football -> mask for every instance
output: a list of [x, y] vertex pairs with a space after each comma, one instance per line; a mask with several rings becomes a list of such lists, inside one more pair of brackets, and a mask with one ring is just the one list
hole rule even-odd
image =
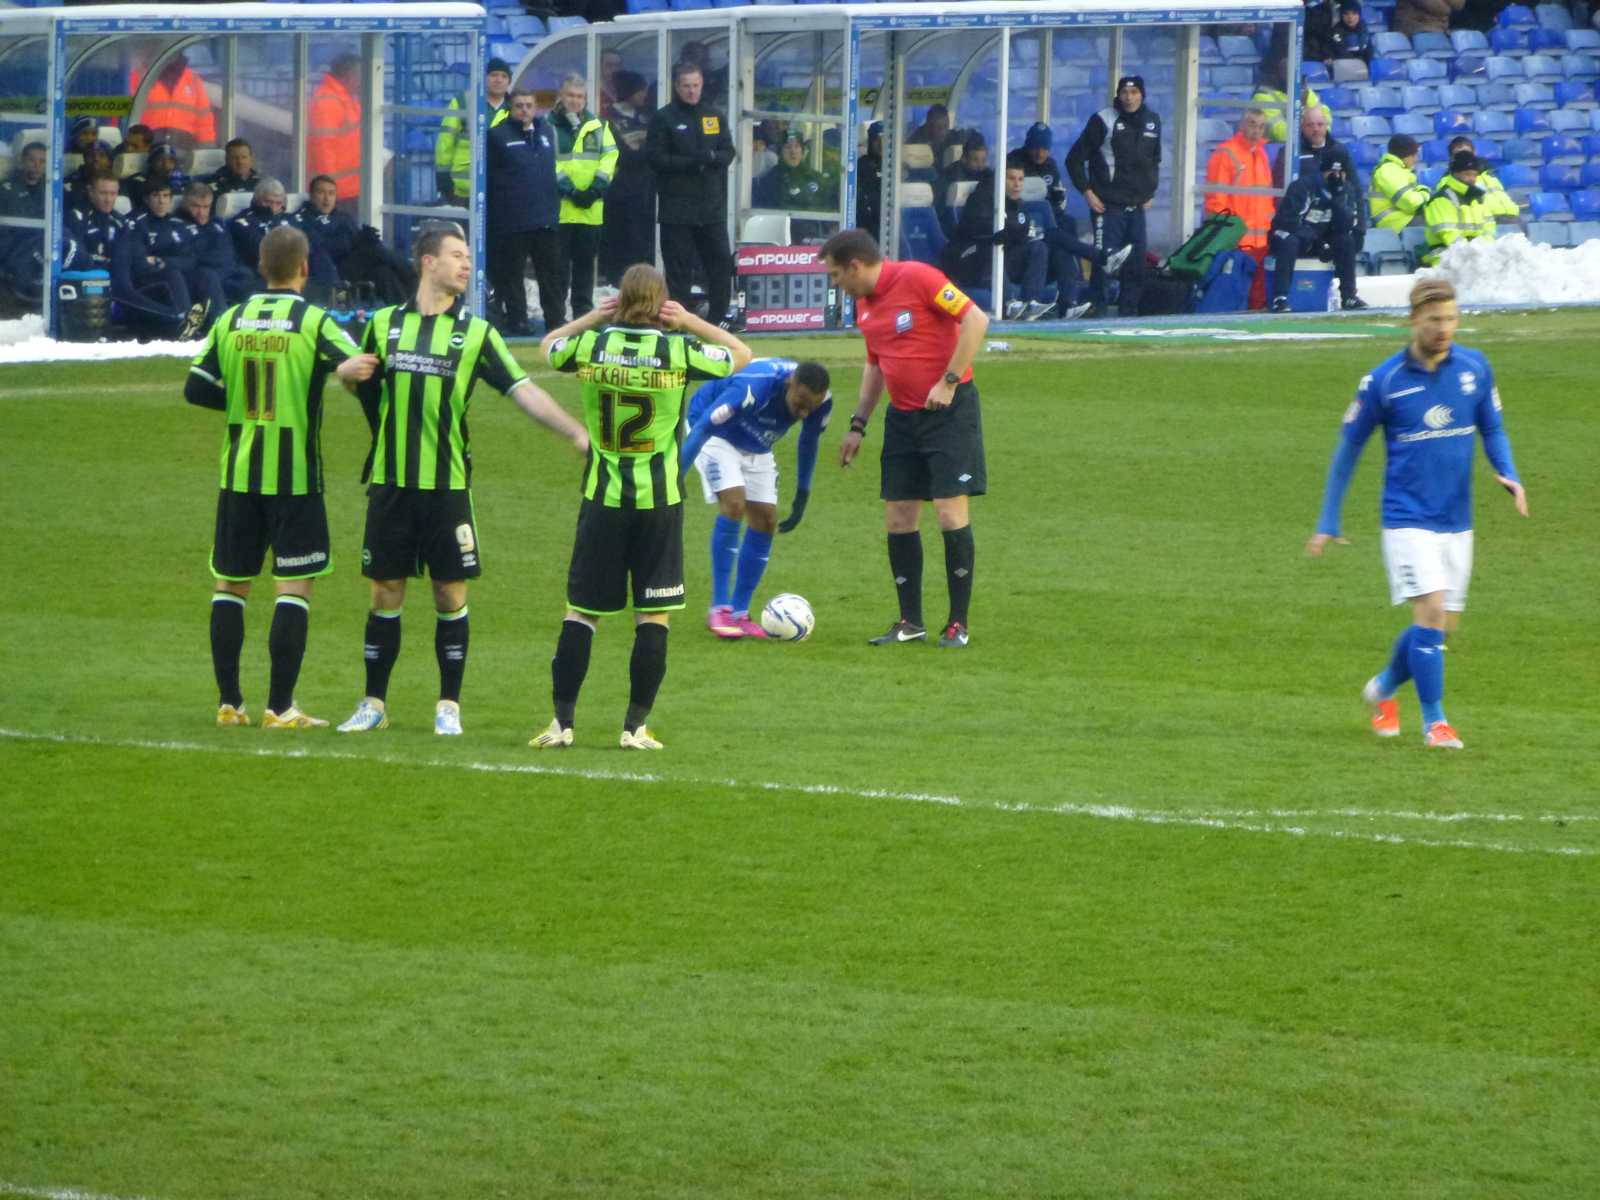
[[792, 641], [804, 640], [813, 632], [815, 620], [812, 608], [808, 601], [796, 594], [782, 594], [772, 598], [763, 609], [760, 618], [760, 626], [774, 639]]

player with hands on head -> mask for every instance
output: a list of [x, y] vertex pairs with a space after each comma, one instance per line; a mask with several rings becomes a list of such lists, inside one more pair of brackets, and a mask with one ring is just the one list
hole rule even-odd
[[630, 695], [619, 742], [624, 750], [662, 750], [645, 725], [666, 672], [669, 616], [685, 606], [679, 443], [686, 391], [694, 381], [723, 378], [745, 368], [753, 357], [743, 341], [669, 301], [665, 277], [652, 266], [638, 262], [625, 271], [618, 292], [589, 313], [546, 334], [541, 344], [552, 369], [578, 376], [590, 446], [567, 582], [567, 607], [552, 662], [553, 720], [529, 742], [539, 750], [571, 747], [576, 708], [599, 618], [633, 608], [636, 633], [630, 661]]
[[1445, 641], [1465, 607], [1473, 557], [1471, 487], [1475, 434], [1480, 435], [1497, 483], [1509, 492], [1520, 516], [1528, 516], [1527, 494], [1518, 476], [1503, 423], [1501, 397], [1490, 365], [1483, 353], [1453, 344], [1459, 318], [1454, 286], [1446, 279], [1423, 279], [1410, 292], [1412, 338], [1408, 346], [1367, 374], [1344, 416], [1340, 442], [1329, 468], [1321, 516], [1305, 552], [1319, 557], [1330, 542], [1341, 541], [1340, 513], [1344, 495], [1365, 442], [1381, 426], [1388, 453], [1382, 495], [1382, 548], [1393, 604], [1410, 603], [1413, 623], [1396, 639], [1387, 666], [1364, 686], [1363, 699], [1372, 710], [1372, 729], [1380, 736], [1397, 736], [1401, 730], [1396, 691], [1409, 680], [1416, 682], [1426, 747], [1460, 749], [1463, 743], [1446, 718], [1443, 707]]
[[[721, 639], [766, 638], [766, 632], [749, 617], [751, 602], [769, 560], [774, 532], [789, 533], [804, 519], [821, 437], [833, 408], [828, 373], [821, 363], [759, 358], [737, 374], [702, 385], [691, 400], [688, 414], [689, 432], [679, 452], [680, 472], [692, 463], [701, 473], [706, 501], [720, 508], [711, 535], [712, 599], [707, 627]], [[780, 525], [777, 520], [778, 468], [772, 448], [797, 423], [802, 426], [796, 453], [797, 487], [788, 517]], [[748, 525], [740, 543], [740, 522]]]

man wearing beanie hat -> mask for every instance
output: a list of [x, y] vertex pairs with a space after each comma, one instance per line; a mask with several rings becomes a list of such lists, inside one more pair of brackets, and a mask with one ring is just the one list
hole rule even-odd
[[606, 194], [600, 250], [600, 274], [611, 285], [618, 286], [627, 267], [637, 262], [656, 261], [655, 222], [640, 215], [654, 215], [656, 201], [655, 181], [649, 165], [646, 144], [652, 110], [648, 107], [650, 84], [643, 76], [628, 70], [618, 70], [612, 78], [613, 97], [607, 118], [617, 151], [615, 176]]
[[1440, 180], [1424, 210], [1426, 225], [1426, 248], [1422, 256], [1422, 264], [1434, 267], [1446, 248], [1459, 241], [1468, 241], [1482, 237], [1491, 240], [1495, 237], [1495, 224], [1485, 205], [1486, 193], [1477, 183], [1484, 164], [1472, 151], [1463, 149], [1451, 157], [1449, 173]]
[[1365, 309], [1368, 305], [1358, 297], [1355, 276], [1355, 259], [1360, 244], [1356, 237], [1361, 195], [1339, 161], [1329, 160], [1320, 172], [1304, 171], [1287, 188], [1272, 222], [1269, 246], [1273, 264], [1271, 312], [1291, 312], [1288, 297], [1299, 257], [1318, 257], [1333, 264], [1345, 310]]
[[1370, 65], [1373, 49], [1373, 41], [1371, 32], [1364, 22], [1360, 0], [1343, 0], [1338, 9], [1338, 17], [1332, 28], [1329, 38], [1332, 60], [1353, 59]]
[[[438, 193], [442, 202], [470, 206], [472, 175], [470, 134], [463, 119], [466, 97], [452, 97], [449, 107], [452, 113], [443, 119], [435, 148], [435, 170]], [[512, 67], [503, 59], [497, 57], [489, 60], [485, 75], [485, 95], [480, 104], [480, 114], [484, 135], [508, 116], [507, 96], [511, 85]]]
[[[1159, 116], [1145, 106], [1143, 77], [1127, 75], [1118, 81], [1114, 104], [1092, 115], [1068, 154], [1066, 168], [1073, 183], [1084, 196], [1091, 210], [1094, 244], [1098, 251], [1115, 251], [1126, 245], [1133, 247], [1120, 271], [1121, 287], [1118, 308], [1120, 315], [1137, 315], [1145, 268], [1144, 260], [1147, 241], [1145, 212], [1151, 205], [1159, 183], [1161, 126]], [[1099, 307], [1108, 304], [1107, 271], [1097, 264], [1091, 280], [1091, 297]]]
[[[1476, 185], [1485, 192], [1484, 204], [1488, 220], [1494, 223], [1518, 224], [1521, 210], [1517, 201], [1509, 194], [1490, 168], [1489, 163], [1480, 161], [1480, 168]], [[1470, 137], [1458, 134], [1449, 141], [1446, 154], [1451, 158], [1462, 149], [1475, 153], [1475, 145]]]
[[1389, 141], [1387, 151], [1374, 170], [1368, 194], [1369, 216], [1373, 227], [1397, 231], [1409, 224], [1428, 202], [1430, 195], [1429, 189], [1418, 181], [1414, 171], [1421, 151], [1418, 142], [1407, 134], [1394, 134]]
[[1008, 153], [1006, 164], [1008, 170], [1021, 167], [1025, 178], [1040, 178], [1043, 182], [1054, 226], [1043, 229], [1043, 238], [1050, 253], [1051, 277], [1058, 285], [1059, 302], [1058, 309], [1061, 316], [1084, 315], [1091, 306], [1077, 304], [1082, 282], [1081, 268], [1076, 259], [1086, 260], [1094, 267], [1108, 267], [1114, 275], [1132, 249], [1126, 246], [1109, 252], [1079, 239], [1075, 218], [1066, 209], [1065, 179], [1052, 154], [1053, 132], [1044, 122], [1037, 122], [1028, 128], [1022, 148]]
[[871, 233], [876, 238], [880, 235], [883, 146], [884, 123], [875, 120], [868, 128], [865, 140], [865, 152], [857, 161], [856, 227]]

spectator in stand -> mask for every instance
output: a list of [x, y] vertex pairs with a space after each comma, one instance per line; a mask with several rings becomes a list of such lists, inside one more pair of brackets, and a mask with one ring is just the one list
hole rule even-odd
[[922, 123], [907, 137], [907, 144], [927, 144], [932, 152], [935, 169], [942, 169], [945, 149], [951, 143], [952, 131], [947, 107], [940, 102], [930, 106]]
[[154, 142], [153, 132], [149, 126], [141, 123], [130, 126], [123, 140], [112, 152], [113, 161], [125, 153], [141, 156], [147, 156]]
[[1338, 20], [1335, 0], [1304, 0], [1304, 38], [1302, 48], [1302, 61], [1326, 62], [1332, 59], [1332, 33]]
[[[1257, 106], [1244, 110], [1233, 136], [1218, 145], [1208, 161], [1205, 183], [1221, 187], [1267, 189], [1273, 187], [1271, 166], [1265, 149], [1266, 113]], [[1246, 229], [1237, 246], [1251, 256], [1256, 268], [1250, 289], [1249, 308], [1260, 309], [1266, 306], [1265, 261], [1276, 198], [1270, 194], [1218, 191], [1205, 193], [1204, 210], [1207, 214], [1230, 212], [1244, 220]]]
[[1053, 302], [1044, 298], [1051, 258], [1041, 230], [1021, 208], [1021, 196], [1025, 173], [1021, 165], [1007, 166], [1004, 185], [1004, 217], [996, 228], [992, 178], [980, 180], [962, 207], [955, 237], [946, 255], [949, 277], [960, 287], [969, 289], [992, 286], [992, 246], [1003, 246], [1003, 267], [1008, 293], [1016, 288], [1016, 296], [1005, 301], [1003, 312], [1007, 320], [1037, 320], [1052, 309]]
[[342, 54], [334, 60], [310, 98], [306, 142], [307, 169], [314, 174], [327, 175], [335, 180], [339, 201], [353, 200], [359, 196], [361, 155], [360, 132], [362, 109], [358, 98], [363, 62], [358, 54]]
[[1320, 175], [1328, 162], [1337, 160], [1343, 168], [1346, 182], [1359, 181], [1359, 176], [1347, 147], [1330, 135], [1331, 117], [1330, 110], [1324, 106], [1307, 107], [1301, 115], [1298, 153], [1292, 155], [1286, 150], [1278, 155], [1274, 168], [1274, 184], [1282, 187], [1285, 182], [1285, 164], [1292, 157], [1295, 162], [1295, 176], [1309, 171]]
[[1416, 139], [1404, 134], [1395, 134], [1389, 140], [1387, 151], [1374, 170], [1368, 195], [1369, 215], [1373, 227], [1397, 231], [1409, 224], [1423, 209], [1430, 198], [1430, 190], [1416, 179], [1415, 167], [1420, 156], [1420, 148]]
[[656, 206], [655, 181], [650, 169], [646, 145], [652, 110], [648, 109], [649, 82], [637, 73], [621, 70], [612, 79], [616, 93], [608, 120], [617, 149], [616, 176], [607, 192], [600, 249], [600, 275], [613, 286], [618, 286], [627, 267], [637, 262], [654, 263], [656, 256], [654, 221], [640, 219], [642, 214], [652, 214]]
[[[1517, 201], [1506, 190], [1503, 185], [1484, 162], [1480, 161], [1476, 186], [1485, 192], [1484, 207], [1491, 221], [1496, 224], [1518, 224], [1520, 215], [1520, 208]], [[1452, 158], [1462, 150], [1475, 153], [1475, 145], [1469, 137], [1460, 134], [1448, 143], [1447, 152]]]
[[1361, 195], [1350, 186], [1340, 162], [1330, 160], [1320, 172], [1306, 171], [1288, 186], [1273, 221], [1270, 242], [1274, 265], [1271, 307], [1272, 312], [1290, 312], [1288, 297], [1298, 257], [1315, 255], [1334, 264], [1344, 310], [1366, 309], [1367, 305], [1356, 293], [1355, 260], [1360, 244], [1355, 236]]
[[[1159, 183], [1161, 126], [1159, 116], [1145, 106], [1144, 80], [1138, 75], [1127, 75], [1118, 80], [1114, 103], [1090, 117], [1069, 153], [1066, 166], [1072, 182], [1084, 196], [1091, 210], [1096, 251], [1133, 247], [1121, 268], [1120, 315], [1137, 315], [1145, 270], [1146, 212], [1151, 206]], [[1091, 296], [1098, 309], [1109, 303], [1106, 269], [1096, 265], [1091, 281]]]
[[1449, 172], [1440, 180], [1424, 210], [1426, 226], [1426, 247], [1422, 256], [1423, 265], [1435, 266], [1446, 248], [1458, 242], [1485, 238], [1493, 241], [1496, 231], [1495, 222], [1485, 203], [1487, 192], [1477, 183], [1484, 164], [1469, 150], [1462, 149], [1452, 155]]
[[208, 183], [195, 180], [186, 187], [179, 216], [189, 224], [193, 240], [193, 255], [197, 266], [214, 272], [220, 281], [225, 300], [229, 303], [241, 301], [256, 291], [261, 281], [256, 269], [240, 264], [229, 231], [214, 218], [215, 194]]
[[265, 281], [259, 277], [260, 244], [268, 231], [281, 225], [291, 224], [291, 217], [285, 213], [286, 195], [283, 184], [273, 177], [265, 177], [256, 185], [252, 206], [228, 222], [227, 230], [233, 241], [236, 257], [241, 264], [258, 271], [257, 288], [265, 289]]
[[561, 196], [559, 217], [561, 286], [564, 293], [570, 292], [571, 312], [575, 319], [593, 309], [595, 270], [605, 210], [604, 197], [615, 175], [618, 151], [609, 125], [586, 107], [588, 85], [581, 75], [569, 74], [562, 81], [556, 104], [548, 116], [555, 137], [557, 186]]
[[236, 192], [253, 192], [262, 180], [254, 167], [253, 150], [249, 142], [242, 138], [234, 138], [226, 144], [224, 165], [212, 175], [208, 182], [215, 195]]
[[[451, 114], [443, 119], [435, 147], [435, 175], [440, 203], [470, 207], [473, 177], [470, 134], [463, 119], [467, 101], [466, 96], [455, 96], [450, 101]], [[485, 95], [479, 106], [479, 117], [486, 140], [491, 129], [509, 116], [508, 99], [513, 69], [503, 58], [489, 59], [485, 74]]]
[[1398, 0], [1391, 19], [1391, 28], [1410, 37], [1422, 32], [1448, 33], [1452, 16], [1462, 11], [1466, 0]]
[[1339, 17], [1331, 32], [1330, 39], [1330, 61], [1345, 59], [1354, 59], [1370, 65], [1373, 52], [1373, 40], [1372, 35], [1363, 18], [1362, 7], [1358, 0], [1344, 0], [1339, 6]]
[[[547, 331], [565, 323], [560, 269], [559, 216], [554, 132], [547, 122], [537, 118], [535, 93], [519, 88], [510, 94], [508, 118], [489, 131], [487, 158], [487, 271], [502, 317], [501, 333], [511, 336], [532, 336], [526, 303], [525, 266], [531, 257]], [[631, 217], [636, 224], [647, 224], [639, 210]]]
[[114, 299], [139, 311], [144, 319], [139, 323], [156, 332], [188, 338], [204, 330], [208, 319], [219, 316], [225, 304], [220, 278], [212, 270], [197, 265], [193, 227], [172, 217], [173, 184], [162, 175], [147, 179], [144, 188], [145, 210], [134, 217], [118, 238], [112, 252], [111, 289]]
[[690, 310], [693, 273], [698, 265], [707, 279], [709, 321], [724, 321], [731, 296], [733, 260], [726, 233], [727, 169], [737, 154], [723, 116], [702, 100], [705, 80], [700, 66], [681, 60], [672, 68], [673, 99], [652, 117], [647, 139], [647, 153], [657, 181], [661, 252], [671, 299]]
[[[186, 56], [180, 52], [165, 60], [158, 75], [147, 90], [141, 121], [152, 129], [153, 140], [171, 142], [187, 148], [215, 145], [217, 134], [215, 116], [205, 84], [190, 67]], [[131, 82], [135, 93], [142, 79], [142, 73], [136, 71]]]
[[113, 170], [113, 160], [108, 146], [104, 143], [96, 143], [89, 153], [84, 156], [84, 161], [77, 171], [67, 178], [65, 192], [65, 205], [86, 209], [91, 206], [90, 185], [95, 173], [103, 172], [116, 177]]
[[855, 219], [856, 227], [865, 230], [876, 238], [880, 235], [883, 150], [883, 121], [873, 121], [867, 130], [866, 151], [857, 161], [857, 194]]
[[[1289, 99], [1285, 81], [1285, 63], [1276, 60], [1270, 67], [1263, 68], [1261, 81], [1249, 102], [1262, 110], [1266, 118], [1266, 137], [1272, 143], [1285, 143], [1288, 129], [1286, 115]], [[1319, 95], [1307, 84], [1302, 84], [1299, 105], [1301, 113], [1320, 104]]]
[[170, 184], [181, 187], [187, 182], [180, 169], [177, 148], [171, 143], [159, 143], [152, 147], [146, 159], [145, 170], [123, 179], [121, 186], [122, 194], [128, 197], [135, 214], [144, 208], [144, 192], [149, 180], [160, 177]]

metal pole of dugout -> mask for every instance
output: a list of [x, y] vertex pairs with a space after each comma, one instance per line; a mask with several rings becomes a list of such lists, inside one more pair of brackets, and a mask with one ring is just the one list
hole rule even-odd
[[[484, 300], [483, 128], [478, 100], [483, 91], [485, 13], [478, 4], [449, 1], [433, 3], [362, 3], [329, 5], [309, 3], [237, 3], [211, 9], [159, 4], [140, 7], [100, 6], [0, 10], [0, 54], [36, 38], [47, 54], [41, 98], [0, 112], [0, 123], [25, 126], [47, 119], [49, 193], [41, 226], [44, 240], [43, 314], [51, 337], [59, 333], [57, 294], [62, 261], [67, 114], [75, 78], [89, 62], [121, 41], [165, 42], [127, 103], [129, 120], [154, 82], [160, 63], [198, 42], [223, 39], [222, 77], [205, 83], [225, 137], [235, 134], [242, 105], [251, 104], [257, 113], [274, 111], [290, 132], [297, 190], [304, 190], [309, 54], [314, 38], [358, 37], [363, 61], [359, 219], [379, 227], [411, 217], [465, 220], [475, 268], [470, 302], [481, 313]], [[385, 63], [394, 38], [418, 38], [436, 45], [442, 35], [461, 48], [467, 65], [463, 120], [471, 141], [474, 178], [470, 207], [402, 203], [387, 170], [404, 166], [403, 117], [423, 117], [435, 129], [448, 114], [449, 94], [422, 105], [389, 100], [401, 82], [388, 77]], [[241, 42], [270, 37], [293, 37], [293, 100], [287, 112], [242, 93], [235, 73]]]

